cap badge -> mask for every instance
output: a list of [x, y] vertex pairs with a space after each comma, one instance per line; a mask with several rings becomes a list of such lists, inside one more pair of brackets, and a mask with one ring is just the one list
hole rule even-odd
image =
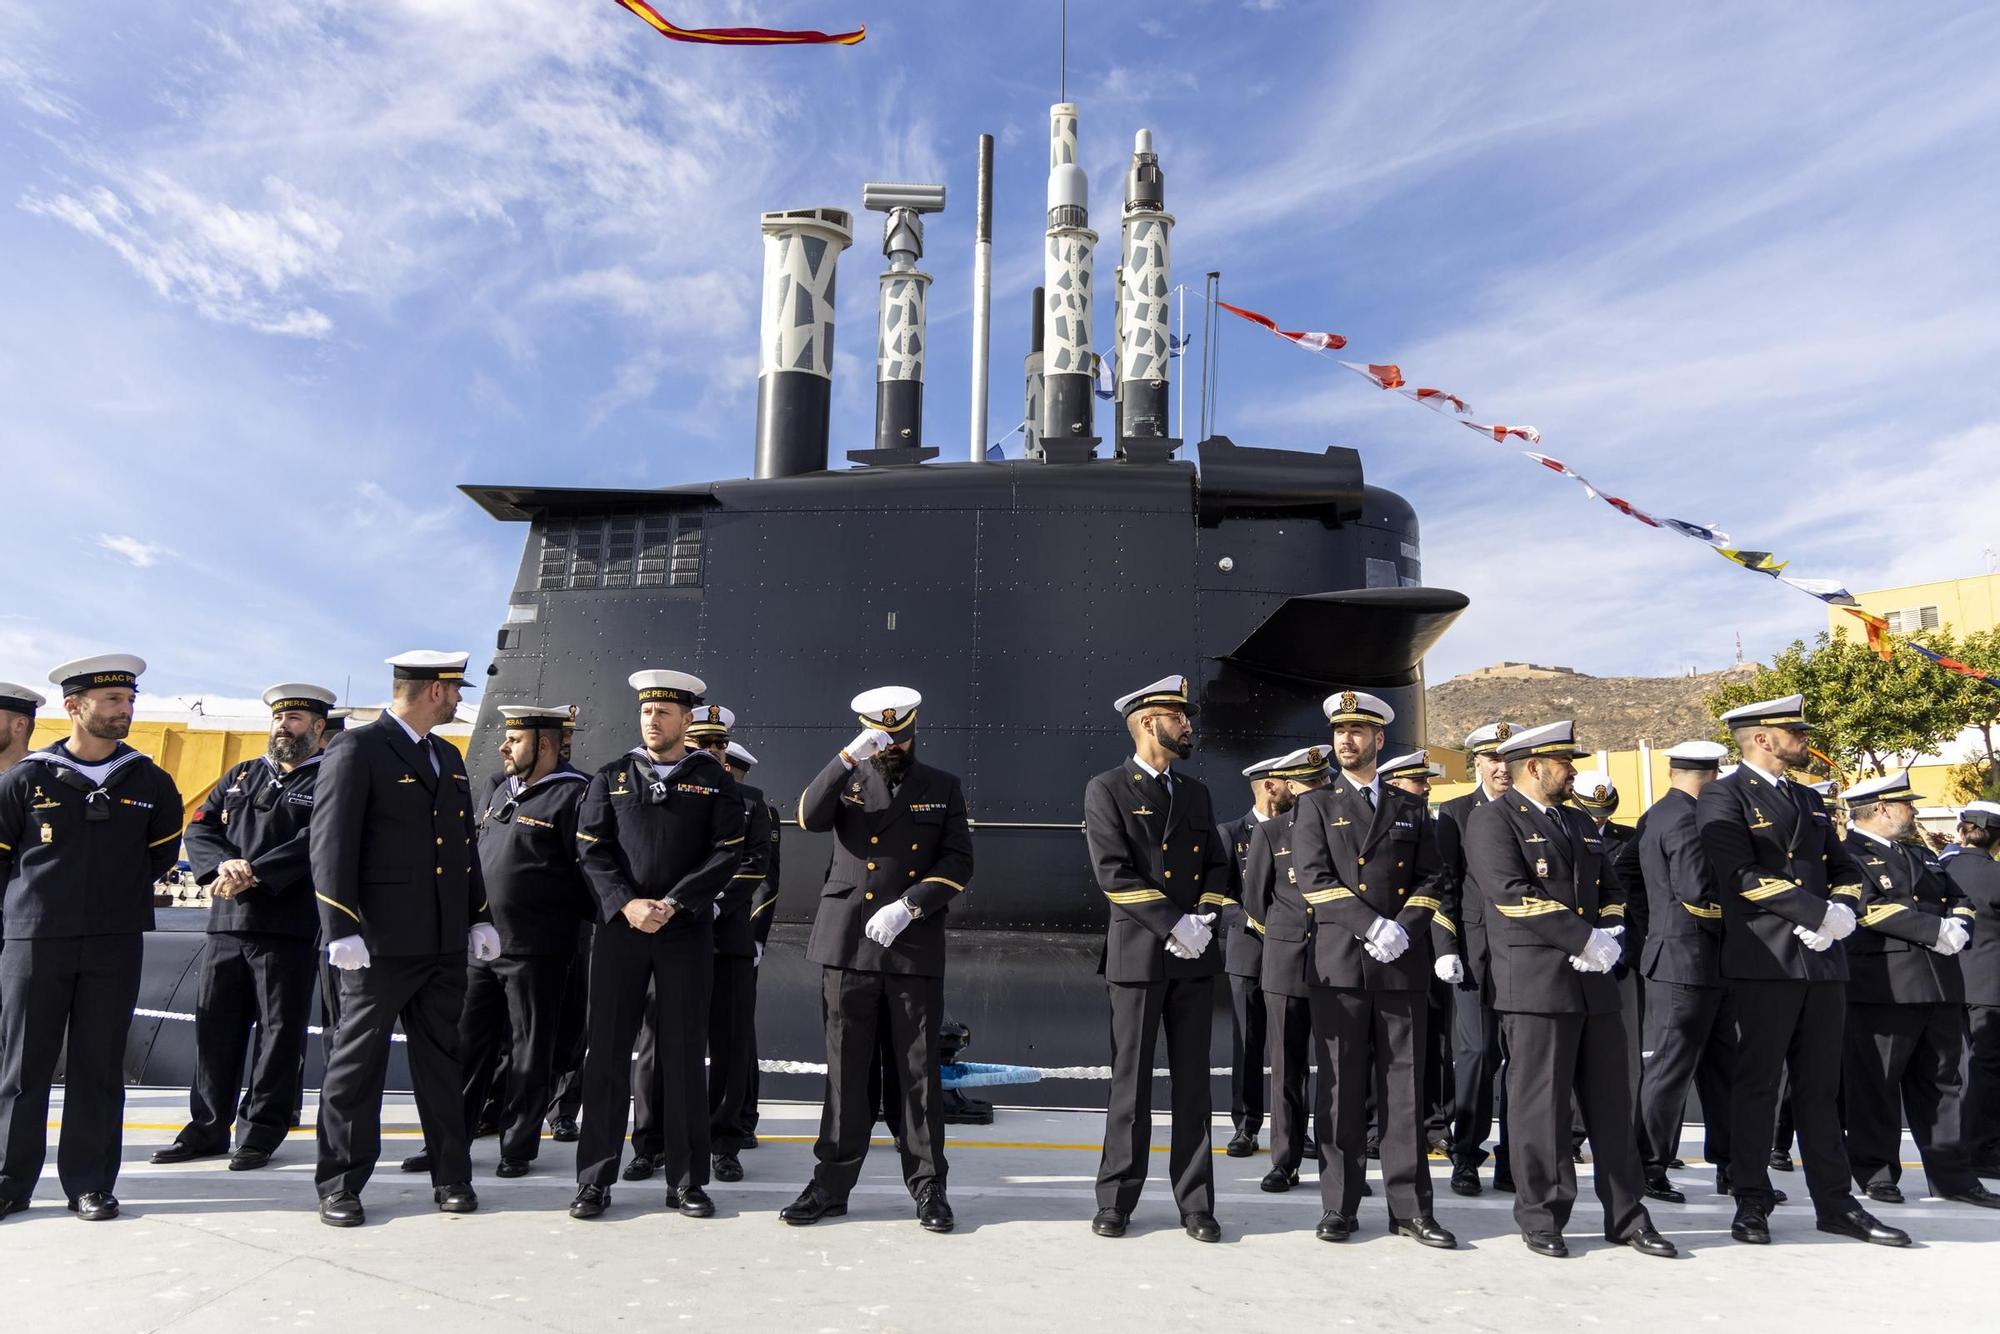
[[1310, 765], [1317, 766], [1324, 762], [1324, 756], [1319, 748], [1313, 747], [1308, 750], [1307, 755], [1307, 760]]
[[1341, 711], [1350, 712], [1357, 710], [1358, 700], [1354, 691], [1346, 691], [1340, 697], [1339, 704]]
[[1508, 722], [1501, 722], [1496, 725], [1494, 734], [1496, 741], [1505, 741], [1511, 737], [1513, 729]]
[[890, 724], [894, 724], [897, 720], [897, 709], [892, 706], [883, 708], [883, 721]]

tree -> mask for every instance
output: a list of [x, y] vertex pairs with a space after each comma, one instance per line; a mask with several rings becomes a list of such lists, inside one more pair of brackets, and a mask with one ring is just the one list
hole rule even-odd
[[[1941, 668], [1913, 653], [1898, 650], [1887, 661], [1843, 630], [1820, 633], [1810, 647], [1801, 639], [1776, 655], [1769, 667], [1759, 666], [1750, 681], [1728, 683], [1705, 698], [1716, 716], [1751, 701], [1799, 693], [1805, 696], [1807, 714], [1814, 724], [1814, 745], [1847, 772], [1876, 776], [1907, 766], [1923, 755], [1935, 753], [1969, 726], [1985, 701], [1971, 701], [1968, 689], [1999, 697], [2000, 692]], [[1963, 646], [1947, 631], [1925, 633], [1923, 642], [1937, 651], [1963, 660]], [[1989, 740], [2000, 717], [1991, 717], [1987, 724]], [[1719, 738], [1729, 739], [1718, 723]]]
[[[1996, 754], [1996, 731], [2000, 731], [2000, 689], [1982, 681], [1946, 673], [1955, 684], [1955, 696], [1950, 711], [1959, 732], [1972, 732], [1977, 739], [1975, 754], [1953, 768], [1946, 798], [1960, 801], [2000, 799], [2000, 754]], [[1928, 646], [2000, 678], [2000, 628], [1968, 635], [1951, 650], [1933, 642], [1928, 634], [1922, 639]]]

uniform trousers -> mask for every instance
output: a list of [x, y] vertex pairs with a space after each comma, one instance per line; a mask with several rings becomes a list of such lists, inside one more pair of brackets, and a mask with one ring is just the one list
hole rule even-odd
[[1318, 1112], [1318, 1100], [1309, 1095], [1312, 1045], [1311, 1003], [1307, 997], [1281, 995], [1267, 991], [1262, 993], [1267, 1016], [1265, 1062], [1270, 1067], [1270, 1148], [1272, 1167], [1289, 1173], [1299, 1171], [1304, 1159], [1304, 1145], [1308, 1137], [1308, 1108], [1316, 1112], [1315, 1129], [1322, 1159], [1333, 1143], [1324, 1112]]
[[[860, 1174], [876, 1119], [877, 1102], [898, 1104], [901, 1116], [888, 1118], [899, 1147], [904, 1180], [914, 1198], [932, 1183], [943, 1188], [947, 1177], [942, 1079], [938, 1056], [943, 1009], [943, 978], [826, 967], [822, 972], [821, 998], [827, 1055], [826, 1094], [815, 1152], [814, 1180], [824, 1194], [836, 1200], [846, 1200]], [[894, 1068], [884, 1069], [884, 1041]]]
[[2000, 1162], [2000, 1006], [1974, 1004], [1967, 1007], [1969, 1030], [1965, 1072], [1966, 1100], [1965, 1120], [1968, 1154], [1974, 1167], [1986, 1167]]
[[122, 1156], [125, 1046], [141, 981], [143, 934], [11, 939], [0, 953], [0, 1201], [26, 1201], [32, 1194], [46, 1160], [47, 1124], [55, 1069], [68, 1041], [64, 1072], [65, 1093], [58, 1151], [58, 1176], [68, 1199], [115, 1189]]
[[610, 1188], [618, 1174], [635, 1080], [634, 1047], [644, 1016], [653, 1020], [655, 1058], [649, 1072], [637, 1073], [647, 1097], [657, 1099], [658, 1150], [668, 1187], [677, 1191], [706, 1185], [710, 1178], [706, 1081], [703, 1063], [714, 958], [712, 923], [705, 909], [684, 927], [648, 934], [632, 928], [621, 916], [596, 928], [590, 962], [588, 1026], [577, 1170], [579, 1184]]
[[1452, 1035], [1453, 1057], [1453, 1121], [1449, 1151], [1454, 1165], [1477, 1167], [1489, 1157], [1483, 1143], [1493, 1128], [1496, 1110], [1500, 1113], [1501, 1135], [1495, 1152], [1504, 1160], [1506, 1137], [1504, 1105], [1496, 1106], [1503, 1053], [1498, 1012], [1493, 1009], [1490, 987], [1484, 982], [1478, 987], [1457, 987], [1453, 993]]
[[500, 1154], [504, 1160], [530, 1161], [538, 1156], [542, 1119], [549, 1100], [548, 1087], [553, 1075], [558, 1020], [571, 960], [567, 955], [504, 955], [497, 959], [472, 963], [467, 969], [467, 989], [459, 1027], [462, 1065], [467, 1077], [463, 1089], [464, 1124], [477, 1127], [498, 1067]]
[[1932, 1192], [1957, 1193], [1971, 1189], [1977, 1180], [1970, 1169], [1964, 1134], [1964, 1094], [1962, 1068], [1966, 1035], [1965, 1006], [1958, 1004], [1874, 1004], [1849, 1002], [1845, 1033], [1841, 1088], [1849, 1168], [1856, 1186], [1895, 1184], [1901, 1176], [1900, 1141], [1905, 1118], [1918, 1150]]
[[735, 1154], [743, 1147], [744, 1111], [755, 1063], [754, 1018], [756, 976], [754, 959], [750, 956], [717, 955], [714, 965], [708, 1026], [707, 1102], [712, 1153]]
[[1580, 1111], [1592, 1149], [1594, 1189], [1604, 1209], [1604, 1236], [1621, 1242], [1649, 1220], [1642, 1198], [1642, 1173], [1634, 1135], [1626, 1030], [1621, 1011], [1593, 1014], [1503, 1012], [1501, 1021], [1508, 1054], [1507, 1085], [1511, 1168], [1516, 1190], [1513, 1213], [1523, 1232], [1563, 1232], [1570, 1219], [1578, 1192], [1570, 1132]]
[[581, 1070], [587, 1038], [588, 979], [590, 950], [593, 928], [587, 925], [580, 930], [576, 948], [567, 971], [557, 1022], [547, 1116], [577, 1118], [581, 1105]]
[[1704, 1157], [1720, 1169], [1730, 1162], [1729, 1108], [1735, 1055], [1732, 1021], [1724, 988], [1650, 980], [1638, 1102], [1638, 1140], [1643, 1166], [1650, 1172], [1665, 1172], [1667, 1163], [1678, 1156], [1689, 1088], [1696, 1089], [1704, 1118]]
[[380, 1157], [382, 1100], [395, 1024], [401, 1020], [416, 1107], [436, 1187], [470, 1181], [469, 1146], [462, 1108], [463, 1076], [459, 1050], [459, 1021], [467, 989], [466, 953], [461, 949], [435, 955], [373, 957], [369, 967], [339, 972], [339, 1026], [320, 1096], [316, 1182], [321, 1199], [343, 1192], [359, 1194]]
[[1428, 999], [1423, 991], [1377, 991], [1313, 986], [1310, 997], [1312, 1028], [1321, 1076], [1318, 1096], [1322, 1115], [1332, 1131], [1332, 1147], [1323, 1147], [1320, 1186], [1323, 1209], [1354, 1219], [1365, 1184], [1370, 1091], [1380, 1090], [1380, 1151], [1387, 1204], [1391, 1215], [1401, 1220], [1431, 1214], [1433, 1197], [1424, 1134], [1423, 1076], [1420, 1064], [1428, 1021]]
[[1267, 1038], [1265, 998], [1258, 978], [1229, 974], [1227, 978], [1231, 1001], [1231, 1113], [1233, 1127], [1238, 1134], [1255, 1139], [1263, 1125], [1266, 1105], [1265, 1056]]
[[1789, 1079], [1790, 1099], [1807, 1186], [1819, 1217], [1839, 1216], [1857, 1207], [1848, 1184], [1849, 1169], [1837, 1107], [1846, 1014], [1845, 982], [1780, 980], [1730, 980], [1737, 1050], [1730, 1115], [1731, 1141], [1730, 1179], [1737, 1199], [1759, 1202], [1767, 1212], [1772, 1205], [1769, 1159], [1776, 1127], [1781, 1077]]
[[1104, 1145], [1096, 1185], [1096, 1204], [1129, 1213], [1138, 1203], [1150, 1162], [1152, 1074], [1156, 1044], [1164, 1028], [1171, 1093], [1170, 1179], [1180, 1214], [1213, 1213], [1214, 1198], [1211, 1121], [1210, 1042], [1215, 987], [1213, 975], [1142, 983], [1107, 983], [1111, 1025], [1111, 1072]]
[[[313, 939], [267, 933], [211, 932], [206, 936], [198, 988], [195, 1019], [196, 1067], [190, 1094], [190, 1119], [176, 1139], [202, 1152], [221, 1152], [231, 1148], [232, 1125], [240, 1112], [244, 1124], [242, 1148], [274, 1152], [294, 1123], [315, 976]], [[244, 1078], [246, 1053], [252, 1053], [246, 1092]]]

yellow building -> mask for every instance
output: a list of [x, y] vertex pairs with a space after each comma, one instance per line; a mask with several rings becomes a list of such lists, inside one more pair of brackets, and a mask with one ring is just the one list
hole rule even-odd
[[[1886, 618], [1890, 632], [1908, 636], [1921, 630], [1947, 628], [1959, 636], [1993, 630], [2000, 625], [2000, 572], [1969, 577], [1859, 593], [1854, 596], [1862, 609]], [[1828, 608], [1829, 629], [1847, 631], [1851, 639], [1860, 633], [1860, 622], [1839, 608]]]

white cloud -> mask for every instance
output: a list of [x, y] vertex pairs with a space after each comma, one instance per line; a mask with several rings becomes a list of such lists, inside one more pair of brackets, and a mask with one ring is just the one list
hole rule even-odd
[[118, 534], [100, 534], [97, 539], [97, 546], [122, 558], [135, 568], [144, 569], [157, 565], [162, 557], [174, 555], [172, 549], [162, 544], [149, 542], [128, 535]]

